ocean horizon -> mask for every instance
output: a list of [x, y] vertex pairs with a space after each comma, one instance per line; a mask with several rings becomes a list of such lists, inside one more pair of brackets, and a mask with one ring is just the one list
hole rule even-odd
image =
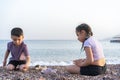
[[[65, 65], [69, 65], [73, 64], [73, 60], [81, 58], [85, 58], [85, 55], [84, 50], [81, 54], [80, 52], [80, 49], [82, 44], [77, 40], [25, 40], [24, 42], [27, 44], [30, 56], [31, 56], [31, 66], [38, 65], [36, 64], [43, 65], [62, 65], [60, 66]], [[119, 60], [120, 55], [119, 51], [120, 49], [120, 43], [110, 43], [110, 41], [108, 40], [100, 40], [101, 43], [103, 47], [104, 53], [106, 59], [106, 63], [109, 64], [120, 64], [120, 58]], [[1, 61], [0, 62], [0, 66], [2, 66], [2, 60], [3, 62], [5, 52], [7, 47], [7, 43], [11, 41], [12, 40], [0, 40], [0, 47], [1, 45], [0, 52], [0, 57]], [[9, 60], [8, 58], [7, 60]]]

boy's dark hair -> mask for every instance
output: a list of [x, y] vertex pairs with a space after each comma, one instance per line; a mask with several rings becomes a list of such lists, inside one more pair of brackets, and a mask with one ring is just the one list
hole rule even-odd
[[21, 28], [17, 27], [13, 28], [11, 31], [11, 35], [14, 36], [21, 37], [19, 36], [23, 35], [23, 30]]
[[[86, 40], [91, 36], [93, 36], [93, 33], [91, 28], [88, 24], [84, 23], [81, 24], [76, 27], [76, 31], [79, 32], [83, 31], [81, 30], [85, 30], [85, 31], [87, 34], [85, 39]], [[82, 53], [83, 46], [85, 41], [82, 43], [81, 51]]]

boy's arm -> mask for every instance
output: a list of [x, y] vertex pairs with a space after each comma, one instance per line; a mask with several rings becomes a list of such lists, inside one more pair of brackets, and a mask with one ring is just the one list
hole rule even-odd
[[31, 62], [30, 56], [27, 56], [26, 59], [26, 65], [29, 66], [30, 64], [30, 60]]
[[7, 49], [4, 57], [3, 66], [3, 67], [6, 66], [7, 60], [8, 57], [10, 52], [9, 52]]

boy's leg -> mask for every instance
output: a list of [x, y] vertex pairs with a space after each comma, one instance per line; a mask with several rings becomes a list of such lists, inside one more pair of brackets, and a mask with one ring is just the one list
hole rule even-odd
[[73, 74], [80, 74], [80, 67], [79, 67], [75, 65], [69, 65], [71, 66], [66, 66], [66, 70], [69, 72]]
[[10, 70], [14, 70], [16, 66], [16, 61], [12, 60], [14, 61], [10, 61], [7, 66], [7, 69]]
[[15, 68], [15, 66], [11, 64], [8, 64], [7, 66], [7, 70], [14, 70]]

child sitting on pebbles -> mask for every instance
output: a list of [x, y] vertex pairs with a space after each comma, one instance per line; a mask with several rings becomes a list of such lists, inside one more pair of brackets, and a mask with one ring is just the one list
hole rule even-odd
[[86, 75], [93, 76], [103, 74], [106, 72], [106, 63], [102, 47], [100, 43], [98, 43], [100, 42], [96, 40], [93, 36], [92, 30], [91, 30], [90, 26], [84, 23], [82, 24], [77, 27], [76, 28], [76, 34], [78, 38], [79, 41], [82, 42], [82, 48], [84, 48], [86, 56], [86, 58], [84, 59], [80, 59], [72, 61], [74, 62], [74, 65], [68, 66], [66, 67], [68, 72], [73, 73], [77, 73], [82, 75]]
[[[29, 68], [30, 60], [30, 56], [28, 52], [27, 46], [23, 41], [24, 37], [23, 34], [23, 30], [20, 28], [13, 28], [11, 31], [11, 39], [14, 41], [12, 41], [7, 44], [7, 48], [4, 59], [3, 63], [3, 67], [5, 67], [6, 66], [6, 69], [9, 70], [15, 70], [19, 69], [23, 71], [25, 71]], [[11, 57], [7, 66], [6, 65], [7, 61], [7, 59], [9, 55], [9, 53], [11, 53]]]

